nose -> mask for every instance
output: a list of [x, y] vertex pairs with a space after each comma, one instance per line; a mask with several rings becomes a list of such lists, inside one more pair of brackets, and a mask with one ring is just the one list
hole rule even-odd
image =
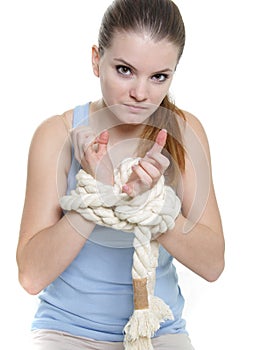
[[130, 90], [130, 97], [134, 99], [139, 102], [142, 102], [148, 99], [148, 92], [147, 81], [146, 81], [142, 79], [135, 79], [132, 83]]

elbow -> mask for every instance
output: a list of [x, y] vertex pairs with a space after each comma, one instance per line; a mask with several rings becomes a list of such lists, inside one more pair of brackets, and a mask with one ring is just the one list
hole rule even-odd
[[41, 287], [41, 282], [40, 278], [36, 278], [36, 275], [27, 264], [25, 265], [24, 260], [22, 256], [22, 250], [20, 246], [17, 249], [16, 255], [16, 259], [18, 271], [18, 281], [21, 286], [27, 293], [31, 295], [35, 295], [39, 294], [42, 290], [43, 288], [43, 284]]
[[23, 273], [19, 272], [18, 278], [19, 280], [19, 282], [22, 287], [27, 293], [31, 295], [35, 295], [39, 294], [42, 290], [42, 288], [38, 285], [37, 281], [31, 278], [30, 278]]
[[207, 264], [206, 275], [203, 277], [209, 282], [213, 282], [217, 281], [222, 274], [224, 270], [225, 266], [225, 247], [224, 240], [222, 240], [220, 247], [219, 245], [219, 250], [215, 250], [215, 254], [211, 254], [209, 260], [207, 260], [208, 266]]
[[224, 271], [225, 263], [224, 259], [223, 259], [216, 264], [212, 264], [214, 265], [207, 269], [206, 273], [202, 276], [205, 280], [209, 282], [213, 282], [217, 281], [223, 272]]

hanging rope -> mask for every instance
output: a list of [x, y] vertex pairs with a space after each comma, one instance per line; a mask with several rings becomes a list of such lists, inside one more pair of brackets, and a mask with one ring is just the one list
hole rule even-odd
[[73, 210], [81, 214], [84, 218], [97, 224], [128, 232], [134, 232], [135, 236], [133, 242], [134, 249], [132, 271], [134, 307], [134, 311], [124, 329], [125, 334], [124, 343], [126, 350], [152, 350], [151, 338], [160, 327], [160, 323], [173, 318], [170, 308], [162, 300], [154, 295], [154, 291], [156, 275], [156, 268], [158, 264], [159, 244], [155, 238], [160, 234], [174, 227], [174, 222], [181, 209], [181, 201], [170, 187], [165, 185], [164, 175], [162, 176], [153, 188], [133, 198], [122, 192], [122, 186], [126, 183], [132, 171], [131, 167], [139, 162], [139, 158], [129, 158], [124, 160], [114, 172], [114, 186], [105, 185], [97, 181], [90, 175], [81, 169], [76, 176], [78, 186], [69, 195], [63, 196], [60, 200], [61, 207], [65, 210]]

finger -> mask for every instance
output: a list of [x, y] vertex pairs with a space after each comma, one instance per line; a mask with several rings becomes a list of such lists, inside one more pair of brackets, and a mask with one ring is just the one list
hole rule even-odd
[[122, 192], [126, 193], [127, 194], [131, 197], [134, 197], [140, 193], [145, 191], [146, 190], [145, 185], [142, 185], [138, 180], [135, 182], [131, 182], [123, 185], [122, 188]]
[[152, 164], [163, 174], [170, 164], [170, 160], [165, 156], [161, 153], [157, 152], [150, 154], [145, 158], [146, 161], [151, 163]]
[[143, 160], [141, 160], [140, 163], [140, 165], [145, 172], [150, 176], [153, 181], [158, 180], [161, 176], [162, 174], [161, 169], [162, 171], [162, 167], [160, 167], [158, 163], [156, 167], [154, 164], [153, 164], [147, 161]]
[[122, 192], [128, 194], [128, 196], [133, 197], [135, 196], [134, 185], [132, 184], [124, 184], [122, 187]]
[[81, 148], [83, 152], [86, 152], [89, 146], [92, 146], [95, 142], [96, 136], [91, 130], [87, 132], [84, 132], [86, 133], [80, 135], [80, 139], [79, 142], [82, 146]]
[[[133, 172], [135, 173], [138, 179], [133, 181], [132, 182], [132, 183], [136, 183], [139, 182], [145, 186], [145, 188], [150, 188], [153, 182], [153, 179], [149, 173], [141, 166], [137, 164], [132, 167]], [[149, 164], [147, 164], [147, 168], [149, 169]], [[152, 169], [149, 170], [153, 171], [152, 170]]]
[[93, 130], [88, 127], [82, 126], [80, 126], [73, 129], [72, 129], [71, 133], [71, 137], [73, 141], [78, 142], [82, 145], [86, 142], [91, 142], [94, 136]]
[[83, 157], [83, 151], [81, 145], [79, 143], [79, 138], [78, 136], [81, 128], [74, 128], [71, 133], [72, 145], [73, 145], [74, 153], [75, 157], [80, 164], [81, 162], [81, 161]]
[[98, 142], [98, 152], [100, 155], [104, 155], [107, 151], [107, 147], [109, 139], [109, 132], [106, 130], [105, 130], [97, 137], [96, 142], [97, 144]]
[[161, 153], [162, 150], [165, 145], [167, 137], [167, 131], [164, 129], [161, 129], [157, 135], [155, 142], [151, 149], [150, 149], [148, 153], [149, 155], [156, 152]]
[[122, 191], [126, 193], [130, 196], [133, 197], [140, 193], [140, 192], [144, 191], [148, 189], [152, 186], [153, 180], [151, 176], [140, 166], [136, 165], [132, 167], [133, 172], [132, 175], [133, 180], [129, 181], [122, 187]]
[[84, 157], [84, 153], [88, 147], [94, 136], [92, 129], [86, 126], [79, 126], [71, 130], [71, 136], [74, 149], [75, 156], [79, 161], [80, 162]]

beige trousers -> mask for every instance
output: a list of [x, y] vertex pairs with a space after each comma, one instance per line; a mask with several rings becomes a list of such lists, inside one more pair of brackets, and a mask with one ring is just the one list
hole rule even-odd
[[[34, 350], [124, 350], [123, 342], [115, 342], [97, 341], [82, 337], [73, 336], [69, 334], [57, 331], [51, 330], [36, 330], [32, 332], [33, 345], [31, 349]], [[189, 338], [186, 334], [170, 334], [166, 335], [163, 335], [152, 339], [152, 343], [155, 350], [194, 350]]]

